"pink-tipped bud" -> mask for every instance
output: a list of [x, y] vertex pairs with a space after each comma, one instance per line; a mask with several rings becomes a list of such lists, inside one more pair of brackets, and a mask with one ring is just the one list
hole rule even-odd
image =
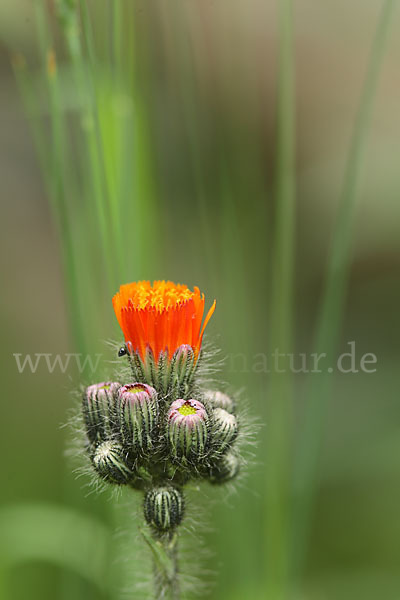
[[219, 391], [207, 390], [204, 394], [207, 401], [215, 408], [221, 408], [225, 410], [230, 413], [233, 413], [235, 408], [233, 400], [226, 394]]
[[196, 356], [192, 347], [187, 344], [182, 344], [175, 351], [170, 361], [166, 361], [165, 365], [161, 354], [158, 366], [158, 373], [162, 376], [166, 389], [170, 388], [174, 397], [178, 397], [190, 394], [191, 385], [192, 383], [196, 365]]
[[186, 400], [182, 399], [178, 399], [172, 403], [167, 414], [167, 439], [172, 453], [174, 457], [185, 456], [191, 459], [200, 459], [204, 454], [207, 440], [208, 416], [204, 405], [198, 401], [193, 399]]
[[154, 430], [157, 422], [158, 409], [157, 398], [157, 393], [155, 389], [147, 384], [137, 383], [132, 383], [119, 388], [117, 395], [117, 400], [119, 415], [119, 423], [121, 438], [125, 446], [129, 449], [135, 451], [148, 449], [152, 446]]
[[82, 406], [87, 435], [90, 442], [95, 443], [105, 441], [112, 438], [115, 432], [117, 417], [115, 409], [115, 402], [116, 394], [121, 385], [116, 382], [103, 382], [87, 387], [83, 397]]
[[192, 369], [195, 358], [195, 354], [193, 348], [189, 345], [183, 344], [176, 350], [173, 357], [173, 361], [175, 362], [175, 367], [180, 373], [184, 375], [188, 370]]

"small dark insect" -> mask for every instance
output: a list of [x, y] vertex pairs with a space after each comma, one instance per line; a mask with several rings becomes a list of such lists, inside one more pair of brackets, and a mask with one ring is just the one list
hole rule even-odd
[[118, 351], [118, 357], [121, 357], [127, 354], [127, 351], [125, 346], [122, 346]]

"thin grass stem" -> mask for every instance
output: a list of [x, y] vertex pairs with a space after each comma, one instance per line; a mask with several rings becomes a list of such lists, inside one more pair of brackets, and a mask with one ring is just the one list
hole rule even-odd
[[287, 597], [288, 571], [288, 557], [289, 463], [292, 402], [292, 376], [286, 364], [286, 356], [291, 352], [293, 341], [293, 293], [295, 214], [295, 142], [293, 32], [293, 8], [291, 0], [285, 0], [279, 3], [279, 64], [278, 85], [276, 191], [274, 235], [272, 255], [273, 257], [270, 306], [270, 339], [271, 349], [283, 355], [280, 367], [271, 373], [268, 391], [268, 417], [266, 515], [266, 550], [267, 554], [266, 587], [266, 597], [277, 600]]
[[[315, 347], [314, 351], [318, 354], [324, 353], [331, 363], [340, 338], [340, 328], [343, 316], [346, 293], [350, 270], [357, 194], [361, 175], [369, 125], [390, 24], [397, 4], [395, 0], [385, 0], [382, 7], [371, 51], [358, 111], [356, 118], [347, 161], [336, 224], [334, 232], [324, 291], [316, 329]], [[293, 545], [295, 553], [294, 558], [295, 572], [300, 572], [305, 559], [315, 487], [317, 483], [318, 461], [324, 426], [325, 411], [332, 391], [332, 375], [326, 372], [313, 374], [309, 382], [308, 399], [295, 474], [295, 488], [296, 496]]]

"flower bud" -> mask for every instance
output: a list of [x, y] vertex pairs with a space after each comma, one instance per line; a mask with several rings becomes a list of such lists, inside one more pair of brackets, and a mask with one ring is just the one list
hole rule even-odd
[[182, 520], [184, 512], [184, 500], [181, 492], [174, 488], [170, 487], [159, 487], [148, 491], [145, 497], [144, 506], [144, 515], [148, 524], [159, 530], [165, 531], [173, 528], [180, 524]]
[[209, 479], [211, 483], [216, 484], [222, 484], [227, 482], [231, 480], [236, 477], [239, 471], [240, 467], [240, 462], [237, 456], [233, 452], [228, 452], [220, 458], [220, 460], [214, 464], [211, 468], [209, 472]]
[[216, 408], [214, 411], [213, 440], [218, 446], [218, 450], [221, 452], [225, 451], [234, 441], [237, 438], [238, 428], [236, 417], [225, 410], [221, 408]]
[[129, 340], [125, 345], [123, 349], [127, 354], [131, 369], [133, 378], [156, 388], [161, 397], [172, 390], [173, 397], [175, 397], [189, 393], [195, 371], [197, 358], [194, 349], [189, 344], [183, 344], [179, 346], [171, 356], [166, 348], [154, 354], [152, 348], [148, 346], [142, 355], [137, 351]]
[[181, 382], [189, 380], [192, 374], [195, 363], [195, 354], [193, 348], [189, 345], [183, 344], [176, 350], [173, 356], [171, 363], [173, 366], [173, 379], [177, 380]]
[[115, 399], [116, 393], [120, 387], [120, 384], [116, 382], [104, 382], [92, 385], [87, 388], [83, 397], [82, 406], [87, 435], [90, 442], [95, 443], [109, 439], [113, 436], [116, 422], [115, 403]]
[[120, 484], [124, 484], [128, 483], [132, 476], [132, 472], [127, 463], [126, 458], [126, 453], [120, 443], [112, 440], [108, 440], [98, 445], [92, 457], [92, 464], [99, 475], [105, 480], [112, 483]]
[[221, 408], [225, 410], [230, 413], [233, 413], [235, 408], [233, 400], [226, 394], [219, 391], [207, 390], [204, 394], [205, 397], [214, 408]]
[[119, 423], [121, 438], [125, 446], [129, 449], [134, 451], [147, 449], [151, 447], [153, 434], [157, 421], [157, 395], [156, 390], [147, 384], [138, 383], [134, 383], [123, 386], [119, 389], [117, 395], [117, 402], [119, 414]]
[[188, 394], [190, 389], [190, 385], [192, 381], [196, 363], [194, 350], [190, 345], [184, 344], [177, 348], [172, 357], [169, 357], [167, 352], [161, 352], [159, 356], [155, 371], [157, 384], [157, 389], [164, 391], [168, 390], [172, 397], [177, 397]]
[[203, 404], [193, 399], [188, 400], [178, 399], [172, 403], [167, 415], [167, 437], [172, 453], [175, 457], [180, 456], [185, 456], [192, 459], [199, 459], [203, 456], [207, 439], [208, 416]]

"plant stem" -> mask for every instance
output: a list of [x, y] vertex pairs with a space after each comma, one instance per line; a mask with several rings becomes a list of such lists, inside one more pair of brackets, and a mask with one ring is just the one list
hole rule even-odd
[[155, 533], [150, 534], [147, 529], [142, 529], [141, 532], [153, 555], [154, 591], [156, 600], [180, 600], [179, 574], [178, 569], [178, 553], [177, 549], [178, 541], [178, 534], [175, 532], [171, 532], [160, 535]]
[[177, 537], [174, 533], [168, 540], [164, 541], [164, 549], [172, 564], [172, 569], [171, 573], [167, 573], [164, 569], [159, 569], [159, 565], [155, 560], [154, 564], [155, 588], [156, 598], [169, 598], [172, 600], [179, 600], [180, 596], [179, 587], [177, 563]]

